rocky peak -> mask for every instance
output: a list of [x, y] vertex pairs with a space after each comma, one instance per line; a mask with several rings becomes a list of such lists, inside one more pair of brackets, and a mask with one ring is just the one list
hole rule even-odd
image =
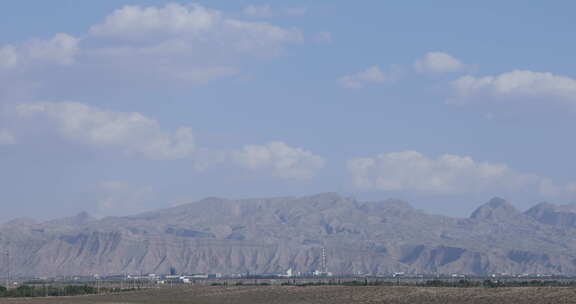
[[576, 227], [576, 209], [574, 204], [566, 205], [556, 205], [544, 202], [536, 205], [525, 212], [525, 214], [544, 224], [545, 224], [563, 227]]
[[471, 219], [484, 220], [493, 220], [508, 219], [516, 216], [521, 213], [509, 202], [499, 197], [495, 197], [488, 202], [482, 205], [473, 212], [470, 217]]
[[535, 217], [545, 212], [555, 211], [556, 207], [556, 206], [547, 202], [542, 202], [532, 207], [526, 211], [525, 210], [525, 214], [530, 216]]

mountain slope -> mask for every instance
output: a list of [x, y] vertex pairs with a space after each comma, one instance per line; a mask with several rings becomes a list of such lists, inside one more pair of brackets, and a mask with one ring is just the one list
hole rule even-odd
[[[430, 215], [415, 209], [405, 202], [394, 200], [375, 202], [364, 202], [330, 193], [304, 197], [289, 197], [237, 200], [210, 198], [177, 207], [125, 217], [112, 217], [96, 220], [85, 214], [44, 223], [37, 223], [27, 220], [0, 226], [0, 245], [4, 248], [10, 242], [12, 271], [20, 275], [76, 275], [134, 273], [168, 273], [171, 266], [181, 273], [261, 273], [282, 272], [289, 268], [304, 272], [320, 269], [322, 247], [326, 249], [328, 270], [335, 273], [358, 273], [383, 274], [399, 271], [411, 273], [465, 273], [469, 274], [526, 273], [576, 274], [576, 229], [570, 226], [545, 224], [532, 212], [520, 213], [508, 202], [497, 198], [480, 207], [467, 219]], [[0, 272], [5, 272], [6, 262], [0, 266]]]
[[542, 203], [533, 207], [525, 212], [525, 214], [531, 217], [544, 224], [552, 225], [560, 227], [576, 228], [576, 205], [563, 205], [559, 206], [547, 203]]

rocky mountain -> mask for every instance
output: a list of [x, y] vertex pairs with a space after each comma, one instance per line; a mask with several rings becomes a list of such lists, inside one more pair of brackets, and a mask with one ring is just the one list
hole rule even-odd
[[532, 217], [540, 222], [544, 224], [552, 225], [560, 227], [576, 228], [576, 204], [566, 205], [555, 205], [547, 203], [542, 203], [533, 207], [526, 212], [526, 214]]
[[497, 220], [503, 220], [501, 221], [512, 219], [520, 216], [520, 212], [509, 202], [501, 198], [495, 197], [485, 204], [476, 209], [470, 216], [471, 219], [482, 220], [488, 220], [492, 221]]
[[[27, 219], [14, 220], [0, 226], [0, 245], [2, 250], [9, 248], [11, 255], [11, 272], [21, 276], [40, 276], [139, 273], [168, 273], [171, 266], [181, 273], [268, 273], [283, 272], [289, 268], [304, 272], [320, 269], [322, 248], [326, 250], [328, 271], [335, 273], [354, 273], [387, 274], [399, 271], [410, 273], [455, 273], [484, 275], [495, 273], [523, 274], [532, 273], [576, 275], [576, 211], [573, 207], [540, 204], [523, 213], [504, 200], [496, 198], [481, 206], [468, 218], [455, 218], [427, 214], [402, 201], [394, 200], [364, 202], [330, 193], [311, 196], [234, 200], [210, 198], [172, 208], [124, 217], [93, 218], [84, 213], [72, 217], [40, 223]], [[0, 265], [0, 273], [6, 273], [7, 262], [4, 257]]]

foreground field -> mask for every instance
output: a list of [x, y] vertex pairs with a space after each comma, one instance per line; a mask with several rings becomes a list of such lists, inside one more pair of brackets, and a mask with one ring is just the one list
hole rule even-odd
[[342, 286], [310, 286], [306, 287], [288, 286], [236, 286], [232, 287], [216, 286], [192, 286], [188, 287], [154, 289], [118, 294], [68, 297], [44, 298], [0, 299], [0, 303], [23, 304], [43, 303], [50, 304], [99, 304], [146, 303], [165, 304], [171, 303], [210, 304], [285, 304], [308, 303], [320, 304], [325, 303], [335, 304], [366, 303], [407, 303], [414, 304], [421, 303], [430, 304], [463, 303], [467, 304], [484, 303], [528, 304], [532, 303], [543, 304], [576, 303], [576, 288], [564, 287], [521, 287], [499, 288], [442, 288], [420, 287]]

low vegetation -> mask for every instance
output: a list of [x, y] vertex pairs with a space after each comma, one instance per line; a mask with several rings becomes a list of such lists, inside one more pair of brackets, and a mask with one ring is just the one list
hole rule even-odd
[[22, 285], [16, 288], [8, 289], [3, 286], [0, 286], [0, 297], [8, 298], [27, 297], [48, 297], [69, 296], [86, 295], [102, 293], [108, 293], [125, 291], [129, 291], [129, 289], [112, 288], [99, 288], [87, 285], [66, 285], [60, 286], [43, 284], [45, 285]]

